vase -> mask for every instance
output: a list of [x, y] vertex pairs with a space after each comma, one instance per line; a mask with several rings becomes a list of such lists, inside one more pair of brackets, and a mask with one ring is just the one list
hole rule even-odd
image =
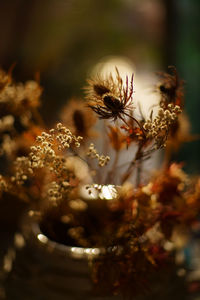
[[123, 299], [119, 296], [99, 296], [94, 293], [90, 274], [91, 262], [101, 254], [102, 249], [98, 248], [87, 248], [67, 246], [53, 241], [41, 232], [40, 225], [29, 217], [26, 217], [23, 222], [21, 233], [16, 233], [14, 240], [15, 241], [13, 250], [14, 252], [12, 265], [7, 276], [5, 284], [6, 296], [6, 300], [13, 300], [17, 299], [22, 300], [73, 300], [93, 299], [97, 300], [104, 299]]
[[[92, 263], [96, 259], [102, 259], [105, 248], [89, 248], [79, 247], [73, 243], [62, 244], [60, 238], [57, 242], [50, 234], [51, 231], [46, 230], [47, 228], [33, 218], [28, 215], [22, 221], [21, 232], [15, 235], [13, 248], [10, 254], [8, 265], [7, 276], [5, 283], [6, 299], [9, 300], [95, 300], [106, 300], [110, 299], [117, 300], [124, 299], [119, 295], [99, 295], [99, 289], [94, 289], [91, 278], [91, 271]], [[185, 296], [183, 281], [176, 276], [177, 270], [176, 266], [172, 265], [167, 272], [160, 269], [152, 276], [150, 284], [150, 290], [141, 289], [141, 295], [134, 296], [133, 300], [168, 299], [173, 299], [173, 295], [177, 295], [176, 299], [184, 300]], [[113, 196], [113, 186], [109, 186], [103, 189], [103, 193], [94, 198], [94, 192], [91, 199], [82, 194], [82, 198], [87, 204], [86, 216], [92, 215], [96, 223], [104, 218], [110, 218], [109, 213], [107, 216], [107, 206], [112, 199], [118, 199]], [[49, 220], [43, 217], [43, 221], [46, 225], [50, 221], [51, 225], [53, 220]], [[100, 223], [98, 228], [103, 229], [103, 223]], [[130, 282], [130, 284], [134, 287], [135, 282]], [[63, 211], [64, 206], [57, 209]], [[55, 216], [56, 208], [52, 208]], [[60, 233], [60, 226], [58, 230], [56, 233]], [[101, 236], [100, 229], [97, 233]], [[77, 213], [77, 218], [81, 217]]]
[[[119, 295], [99, 295], [94, 293], [92, 282], [90, 277], [91, 265], [92, 260], [99, 257], [104, 249], [98, 248], [88, 248], [68, 246], [61, 244], [51, 240], [44, 234], [41, 231], [39, 223], [34, 221], [30, 217], [26, 217], [23, 222], [21, 233], [15, 233], [13, 249], [10, 253], [10, 267], [4, 286], [5, 288], [6, 300], [88, 300], [120, 300], [125, 299]], [[177, 269], [173, 268], [169, 275], [159, 271], [155, 278], [153, 278], [150, 290], [134, 297], [133, 300], [174, 299], [179, 299], [184, 300], [188, 299], [182, 279], [177, 277]]]

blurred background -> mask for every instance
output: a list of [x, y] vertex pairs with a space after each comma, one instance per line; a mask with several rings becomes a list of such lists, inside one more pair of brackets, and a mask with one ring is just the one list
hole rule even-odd
[[[139, 72], [154, 72], [160, 70], [167, 70], [167, 65], [175, 65], [181, 77], [185, 80], [186, 98], [186, 109], [192, 124], [192, 133], [200, 133], [200, 124], [199, 119], [200, 103], [199, 99], [200, 87], [199, 83], [200, 73], [200, 15], [200, 0], [95, 0], [28, 0], [0, 0], [0, 64], [6, 71], [16, 61], [16, 65], [13, 75], [16, 81], [23, 81], [34, 78], [36, 72], [39, 71], [41, 75], [41, 84], [44, 88], [41, 111], [43, 117], [48, 125], [58, 119], [60, 110], [70, 97], [83, 95], [83, 88], [87, 76], [95, 65], [104, 58], [110, 56], [116, 56], [125, 57], [131, 61]], [[176, 159], [186, 161], [185, 168], [192, 173], [198, 173], [200, 169], [199, 151], [200, 145], [198, 140], [184, 146]]]

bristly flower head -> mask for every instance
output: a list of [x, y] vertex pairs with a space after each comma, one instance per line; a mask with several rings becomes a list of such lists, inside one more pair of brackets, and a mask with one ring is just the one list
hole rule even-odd
[[126, 77], [126, 83], [125, 86], [117, 68], [116, 69], [116, 79], [113, 78], [112, 74], [105, 78], [98, 77], [94, 79], [88, 80], [89, 85], [85, 88], [87, 93], [86, 98], [88, 101], [88, 106], [102, 119], [111, 119], [115, 120], [118, 118], [124, 121], [124, 115], [129, 116], [128, 111], [133, 108], [132, 104], [133, 100], [133, 74], [129, 82], [128, 77]]
[[74, 98], [67, 102], [63, 109], [62, 107], [61, 117], [61, 121], [71, 130], [73, 134], [82, 136], [84, 139], [87, 138], [95, 137], [96, 133], [94, 129], [94, 125], [96, 121], [96, 115], [92, 112], [90, 108], [86, 107], [85, 101], [81, 100], [83, 99], [78, 99]]
[[170, 71], [170, 73], [160, 72], [157, 73], [159, 76], [161, 80], [160, 84], [158, 88], [159, 92], [161, 95], [161, 104], [160, 102], [161, 107], [166, 108], [169, 103], [182, 107], [183, 103], [183, 80], [180, 80], [177, 73], [176, 68], [173, 66], [169, 66], [168, 68]]

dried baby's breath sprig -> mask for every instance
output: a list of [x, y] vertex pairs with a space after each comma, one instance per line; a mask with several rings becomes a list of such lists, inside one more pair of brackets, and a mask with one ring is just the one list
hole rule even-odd
[[181, 110], [180, 106], [171, 103], [167, 105], [167, 109], [160, 108], [158, 112], [158, 114], [154, 120], [148, 120], [144, 123], [143, 127], [145, 131], [146, 137], [148, 139], [155, 139], [155, 149], [157, 149], [161, 148], [165, 146], [165, 143], [170, 132], [171, 127], [177, 120], [178, 116], [181, 112]]
[[60, 123], [57, 124], [57, 129], [58, 133], [56, 137], [56, 138], [60, 145], [60, 148], [58, 149], [62, 149], [69, 148], [73, 142], [76, 147], [80, 147], [80, 141], [84, 138], [80, 136], [76, 136], [72, 134], [72, 132]]
[[64, 157], [57, 154], [57, 151], [68, 149], [71, 145], [75, 145], [75, 147], [80, 147], [80, 142], [82, 139], [82, 137], [73, 135], [69, 129], [68, 129], [60, 123], [56, 124], [56, 129], [49, 130], [49, 133], [43, 131], [40, 136], [37, 136], [36, 140], [38, 144], [37, 146], [32, 146], [31, 151], [29, 155], [31, 163], [31, 167], [36, 168], [42, 168], [51, 165], [50, 171], [55, 171], [57, 174], [59, 169], [60, 171], [61, 166], [64, 167], [65, 159]]
[[15, 174], [11, 178], [12, 183], [17, 183], [15, 184], [20, 185], [24, 184], [24, 183], [33, 172], [33, 171], [32, 167], [31, 162], [28, 157], [22, 156], [24, 157], [18, 157], [15, 162]]
[[61, 198], [62, 200], [62, 195], [60, 191], [60, 186], [57, 182], [53, 181], [50, 185], [49, 189], [48, 190], [49, 199], [50, 201], [55, 203], [58, 202]]
[[[44, 196], [48, 198], [52, 204], [57, 204], [63, 197], [63, 195], [67, 194], [71, 187], [70, 180], [73, 178], [74, 174], [72, 170], [68, 169], [66, 162], [67, 156], [64, 156], [62, 151], [67, 149], [73, 145], [78, 148], [83, 137], [73, 135], [69, 129], [68, 129], [60, 123], [58, 123], [55, 129], [52, 129], [47, 132], [42, 132], [41, 135], [37, 136], [36, 139], [37, 144], [30, 147], [31, 151], [28, 156], [24, 157], [18, 157], [15, 162], [15, 174], [11, 178], [12, 184], [23, 185], [27, 179], [31, 179], [35, 178], [33, 182], [37, 181], [40, 176], [43, 176], [50, 185], [46, 184], [41, 187], [43, 191]], [[39, 175], [37, 170], [41, 170]]]
[[56, 154], [56, 151], [59, 151], [67, 149], [71, 146], [80, 147], [80, 142], [82, 139], [82, 137], [73, 135], [69, 129], [68, 129], [60, 123], [56, 124], [56, 129], [49, 130], [49, 133], [43, 131], [40, 136], [37, 136], [36, 140], [39, 145], [31, 147], [30, 160], [33, 168], [41, 168], [47, 166], [53, 162], [55, 168], [51, 169], [53, 170], [58, 169], [60, 165], [64, 163], [65, 158], [61, 157]]
[[93, 159], [96, 158], [98, 161], [99, 166], [102, 167], [106, 165], [108, 165], [106, 164], [110, 161], [110, 157], [109, 156], [99, 155], [96, 148], [95, 148], [93, 143], [91, 143], [88, 149], [87, 156], [88, 156]]
[[58, 182], [55, 181], [51, 182], [48, 188], [48, 189], [47, 193], [49, 197], [48, 198], [51, 202], [51, 203], [55, 205], [62, 199], [64, 194], [66, 194], [70, 189], [70, 183], [68, 181], [64, 181]]

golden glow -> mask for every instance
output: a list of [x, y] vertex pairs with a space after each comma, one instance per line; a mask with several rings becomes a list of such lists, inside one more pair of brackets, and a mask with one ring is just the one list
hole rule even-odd
[[89, 200], [96, 200], [100, 199], [105, 200], [112, 200], [117, 198], [118, 194], [117, 187], [114, 185], [104, 185], [94, 184], [90, 186], [82, 186], [80, 190], [80, 197], [81, 195], [82, 199]]
[[99, 192], [99, 197], [102, 199], [111, 200], [116, 198], [117, 196], [117, 191], [114, 185], [104, 185], [105, 186], [102, 186], [100, 194]]
[[42, 234], [38, 234], [37, 237], [39, 241], [45, 244], [48, 242], [48, 238], [44, 235]]

